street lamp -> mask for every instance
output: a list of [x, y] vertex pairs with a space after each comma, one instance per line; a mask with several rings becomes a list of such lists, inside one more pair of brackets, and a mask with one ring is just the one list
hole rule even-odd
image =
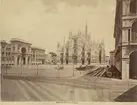
[[21, 58], [21, 71], [20, 75], [22, 75], [22, 73], [23, 65], [22, 67], [23, 61], [23, 55]]
[[6, 61], [7, 57], [4, 57], [5, 67], [6, 75], [8, 72], [7, 73]]
[[38, 75], [38, 64], [36, 64], [37, 66], [37, 77]]
[[74, 57], [73, 59], [73, 77], [74, 75]]

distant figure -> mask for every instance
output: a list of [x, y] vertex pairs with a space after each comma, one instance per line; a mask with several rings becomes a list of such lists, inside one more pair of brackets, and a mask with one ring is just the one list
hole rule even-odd
[[62, 65], [63, 63], [63, 58], [60, 59], [61, 63]]
[[90, 65], [91, 61], [91, 59], [90, 58], [86, 59], [88, 60], [88, 65]]
[[66, 60], [66, 64], [68, 65], [68, 60]]
[[83, 59], [82, 61], [82, 65], [86, 64], [85, 63]]

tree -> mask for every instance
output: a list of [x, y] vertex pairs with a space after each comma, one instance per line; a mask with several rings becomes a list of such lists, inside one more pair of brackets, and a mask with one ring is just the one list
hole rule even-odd
[[59, 54], [61, 55], [60, 60], [62, 65], [64, 63], [63, 58], [64, 58], [64, 54], [62, 53]]
[[91, 53], [90, 52], [86, 53], [88, 54], [88, 58], [87, 59], [89, 65], [91, 62]]
[[68, 64], [69, 54], [69, 49], [70, 48], [66, 47], [66, 54], [65, 52], [66, 56], [66, 59], [65, 57], [66, 63], [67, 64]]
[[82, 59], [81, 57], [82, 65], [86, 64], [85, 63], [85, 46], [83, 46], [82, 49]]
[[52, 59], [52, 63], [56, 63], [56, 60], [57, 54], [53, 52], [48, 53], [50, 54]]

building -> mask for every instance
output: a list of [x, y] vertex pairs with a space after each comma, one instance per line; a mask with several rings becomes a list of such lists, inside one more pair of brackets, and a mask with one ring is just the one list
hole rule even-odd
[[45, 55], [45, 50], [37, 48], [32, 48], [31, 46], [32, 44], [20, 39], [14, 38], [13, 39], [12, 38], [8, 44], [6, 41], [1, 41], [1, 61], [2, 65], [24, 65], [35, 64], [39, 63], [40, 64], [44, 63]]
[[106, 56], [105, 59], [105, 61], [108, 65], [110, 58], [110, 56]]
[[110, 54], [109, 62], [110, 66], [115, 66], [115, 51], [111, 51]]
[[31, 60], [32, 64], [35, 64], [33, 65], [38, 64], [44, 64], [45, 63], [46, 53], [45, 55], [45, 50], [37, 47], [31, 47], [32, 57], [30, 58], [32, 58]]
[[2, 40], [1, 43], [1, 64], [4, 65], [13, 65], [14, 63], [14, 58], [11, 52], [11, 44], [6, 42], [7, 41]]
[[117, 0], [116, 7], [115, 25], [114, 33], [115, 43], [115, 65], [118, 70], [122, 73], [122, 79], [137, 79], [137, 45], [137, 0]]
[[88, 28], [87, 24], [86, 24], [84, 32], [80, 31], [80, 30], [77, 32], [69, 32], [69, 37], [64, 45], [60, 46], [62, 45], [58, 44], [58, 49], [57, 47], [58, 51], [57, 49], [58, 53], [58, 56], [61, 56], [57, 58], [61, 61], [63, 62], [61, 63], [74, 63], [72, 62], [76, 63], [89, 64], [92, 62], [93, 63], [98, 63], [99, 61], [99, 53], [101, 50], [101, 60], [103, 64], [105, 61], [105, 48], [103, 40], [102, 42], [97, 42], [91, 39], [90, 33], [88, 32]]

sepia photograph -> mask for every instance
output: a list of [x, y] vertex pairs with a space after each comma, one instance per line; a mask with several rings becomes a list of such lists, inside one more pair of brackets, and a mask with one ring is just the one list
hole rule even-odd
[[75, 104], [79, 102], [137, 102], [137, 0], [0, 0], [0, 73], [0, 79], [1, 102], [42, 102], [71, 103]]

